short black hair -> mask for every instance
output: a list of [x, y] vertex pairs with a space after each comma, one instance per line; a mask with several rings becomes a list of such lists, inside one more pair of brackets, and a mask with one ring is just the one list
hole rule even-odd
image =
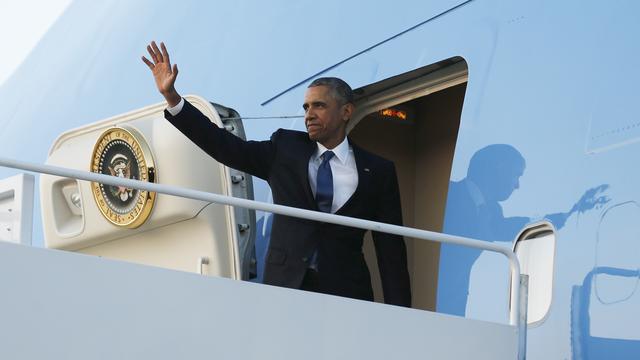
[[349, 85], [343, 80], [335, 77], [322, 77], [314, 80], [308, 87], [309, 88], [319, 86], [328, 86], [332, 93], [333, 97], [343, 105], [349, 103], [353, 104], [353, 91]]

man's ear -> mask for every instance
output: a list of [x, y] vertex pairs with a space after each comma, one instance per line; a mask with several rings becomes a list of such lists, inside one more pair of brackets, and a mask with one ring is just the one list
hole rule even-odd
[[343, 118], [342, 120], [346, 122], [350, 120], [354, 111], [354, 106], [352, 103], [348, 103], [343, 106]]

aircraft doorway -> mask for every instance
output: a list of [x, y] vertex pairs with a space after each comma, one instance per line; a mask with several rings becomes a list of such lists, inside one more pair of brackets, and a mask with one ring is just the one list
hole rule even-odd
[[[442, 232], [449, 180], [467, 82], [467, 64], [462, 58], [454, 58], [425, 68], [356, 90], [358, 111], [350, 128], [349, 136], [357, 144], [367, 150], [393, 161], [396, 167], [401, 194], [404, 226]], [[409, 271], [411, 279], [413, 308], [435, 311], [440, 247], [439, 243], [406, 238]], [[364, 253], [371, 273], [375, 299], [378, 303], [383, 301], [380, 279], [371, 233], [365, 236]], [[399, 112], [385, 115], [380, 112], [385, 109], [392, 109]]]

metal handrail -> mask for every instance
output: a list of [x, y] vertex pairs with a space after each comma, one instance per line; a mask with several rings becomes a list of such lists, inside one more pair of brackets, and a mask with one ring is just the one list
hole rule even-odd
[[40, 173], [101, 183], [113, 186], [121, 186], [203, 201], [258, 210], [294, 217], [381, 232], [414, 238], [464, 246], [500, 253], [507, 257], [510, 265], [511, 286], [510, 290], [511, 300], [509, 323], [519, 329], [521, 325], [520, 310], [520, 267], [519, 262], [515, 254], [510, 248], [489, 242], [401, 226], [388, 224], [338, 215], [239, 198], [190, 189], [123, 178], [91, 172], [65, 168], [51, 165], [45, 165], [26, 162], [0, 157], [0, 166]]

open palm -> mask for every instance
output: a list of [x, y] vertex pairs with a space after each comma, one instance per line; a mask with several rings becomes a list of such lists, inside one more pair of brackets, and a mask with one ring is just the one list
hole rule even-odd
[[150, 45], [147, 46], [147, 50], [151, 58], [151, 61], [144, 56], [142, 56], [143, 62], [147, 65], [152, 72], [158, 89], [161, 94], [165, 96], [170, 105], [177, 96], [178, 102], [180, 98], [175, 89], [175, 83], [178, 73], [178, 68], [175, 63], [172, 67], [169, 55], [164, 43], [161, 42], [160, 49], [153, 40]]

